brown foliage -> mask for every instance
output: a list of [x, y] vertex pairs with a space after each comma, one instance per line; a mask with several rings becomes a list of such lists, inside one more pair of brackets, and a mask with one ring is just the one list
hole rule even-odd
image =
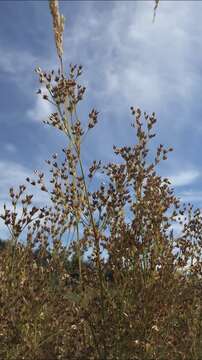
[[[118, 148], [114, 146], [114, 152], [122, 159], [117, 163], [103, 164], [94, 160], [88, 172], [84, 171], [81, 155], [82, 142], [88, 132], [97, 124], [98, 113], [94, 108], [89, 114], [86, 129], [77, 115], [77, 105], [82, 99], [86, 89], [77, 83], [83, 67], [70, 65], [70, 72], [65, 76], [61, 60], [59, 71], [44, 72], [38, 67], [39, 80], [47, 92], [38, 91], [46, 101], [51, 101], [55, 107], [55, 112], [51, 114], [47, 123], [63, 132], [68, 140], [68, 146], [63, 150], [64, 158], [60, 164], [55, 153], [47, 163], [50, 167], [51, 179], [48, 185], [43, 173], [36, 172], [37, 179], [26, 178], [28, 186], [38, 186], [50, 195], [52, 207], [37, 208], [32, 205], [32, 195], [25, 193], [27, 186], [21, 185], [18, 192], [10, 188], [10, 194], [13, 210], [8, 210], [5, 205], [1, 217], [11, 233], [10, 241], [0, 251], [0, 358], [6, 360], [84, 359], [157, 360], [200, 360], [202, 352], [201, 325], [202, 321], [201, 252], [201, 216], [199, 208], [192, 214], [192, 206], [188, 210], [188, 219], [181, 236], [174, 240], [172, 233], [166, 234], [172, 222], [187, 211], [186, 206], [180, 211], [180, 201], [174, 196], [168, 180], [157, 175], [155, 168], [160, 161], [167, 159], [167, 154], [172, 148], [166, 149], [160, 144], [153, 162], [147, 163], [148, 144], [155, 134], [151, 132], [156, 121], [155, 113], [149, 115], [131, 107], [133, 119], [132, 126], [136, 130], [137, 142], [134, 146]], [[97, 171], [105, 174], [108, 180], [95, 191], [90, 191], [90, 185]], [[22, 246], [20, 239], [22, 232], [27, 228], [27, 242]], [[84, 262], [83, 254], [91, 248], [92, 252], [88, 263]], [[72, 236], [73, 242], [64, 243], [64, 239]], [[102, 255], [103, 248], [109, 256], [104, 259]], [[18, 211], [19, 203], [23, 207], [20, 215]], [[129, 213], [131, 222], [126, 221]], [[62, 59], [62, 50], [58, 54]], [[166, 213], [172, 209], [171, 215]]]

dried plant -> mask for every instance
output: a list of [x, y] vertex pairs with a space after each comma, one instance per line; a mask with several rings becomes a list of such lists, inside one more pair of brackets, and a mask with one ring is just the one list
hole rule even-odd
[[59, 9], [58, 0], [50, 0], [49, 3], [50, 10], [53, 18], [53, 29], [55, 38], [55, 42], [58, 56], [60, 59], [60, 61], [62, 61], [63, 49], [63, 41], [64, 23], [65, 19], [63, 15], [60, 15]]
[[154, 0], [155, 3], [153, 15], [153, 24], [155, 21], [157, 8], [158, 8], [160, 0]]
[[[67, 145], [63, 150], [62, 159], [55, 153], [47, 162], [51, 176], [48, 182], [42, 172], [36, 170], [34, 179], [26, 178], [27, 186], [21, 184], [18, 191], [11, 188], [9, 192], [13, 209], [8, 210], [5, 204], [1, 218], [10, 231], [10, 240], [1, 244], [0, 262], [0, 358], [6, 360], [44, 360], [91, 359], [108, 360], [112, 359], [129, 360], [200, 360], [202, 352], [202, 314], [201, 299], [202, 293], [201, 280], [202, 270], [201, 253], [202, 239], [201, 235], [202, 219], [199, 208], [194, 211], [191, 205], [181, 207], [168, 179], [157, 175], [155, 168], [173, 149], [165, 149], [161, 143], [152, 162], [148, 163], [149, 143], [155, 135], [153, 128], [157, 120], [155, 113], [149, 115], [131, 106], [133, 120], [131, 125], [136, 134], [137, 142], [134, 146], [113, 147], [114, 153], [121, 158], [117, 163], [104, 164], [94, 160], [86, 172], [82, 160], [82, 145], [88, 133], [97, 125], [99, 112], [93, 108], [89, 113], [86, 125], [77, 115], [78, 104], [83, 98], [86, 89], [77, 82], [82, 73], [82, 66], [70, 65], [69, 74], [65, 75], [62, 63], [62, 39], [63, 25], [56, 1], [50, 1], [50, 7], [54, 20], [55, 41], [60, 62], [58, 71], [45, 72], [40, 68], [35, 69], [42, 87], [37, 93], [55, 106], [55, 110], [44, 123], [61, 131], [67, 139]], [[27, 192], [27, 187], [37, 186], [50, 196], [51, 206], [38, 208], [32, 204], [33, 196]], [[172, 221], [178, 222], [188, 209], [183, 231], [179, 237], [174, 238], [172, 230], [167, 234]], [[97, 172], [104, 175], [106, 180], [90, 191]], [[26, 242], [21, 241], [22, 232], [26, 233]], [[84, 254], [88, 254], [88, 260], [84, 260]]]

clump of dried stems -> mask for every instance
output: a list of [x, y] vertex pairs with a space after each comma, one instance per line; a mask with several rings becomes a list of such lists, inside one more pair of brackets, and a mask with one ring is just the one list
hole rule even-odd
[[[132, 125], [137, 135], [137, 142], [134, 146], [114, 147], [114, 153], [120, 157], [120, 162], [105, 165], [94, 160], [88, 171], [84, 169], [82, 158], [82, 142], [87, 133], [97, 124], [98, 111], [91, 109], [86, 126], [77, 114], [78, 103], [83, 99], [85, 88], [78, 84], [78, 78], [82, 72], [82, 66], [70, 65], [69, 75], [65, 74], [62, 64], [63, 46], [62, 42], [63, 20], [59, 12], [57, 1], [51, 1], [50, 6], [60, 67], [58, 71], [46, 72], [36, 68], [42, 88], [38, 92], [45, 100], [55, 105], [55, 112], [50, 115], [47, 124], [62, 131], [68, 142], [63, 151], [63, 161], [59, 161], [55, 153], [47, 163], [50, 167], [51, 179], [47, 185], [43, 172], [37, 172], [34, 179], [27, 178], [27, 186], [38, 186], [50, 196], [51, 206], [42, 208], [32, 205], [32, 195], [27, 192], [25, 185], [20, 185], [18, 190], [10, 189], [10, 196], [13, 209], [9, 210], [5, 206], [1, 217], [11, 233], [10, 240], [2, 244], [0, 254], [0, 358], [6, 360], [84, 359], [157, 360], [200, 360], [202, 352], [201, 262], [202, 228], [202, 219], [199, 208], [193, 211], [193, 206], [180, 208], [180, 202], [174, 195], [168, 179], [157, 175], [155, 168], [160, 161], [167, 159], [167, 154], [172, 148], [166, 149], [160, 143], [153, 162], [148, 164], [148, 143], [155, 135], [152, 130], [156, 120], [155, 112], [149, 115], [131, 107], [133, 120]], [[167, 232], [173, 221], [179, 221], [188, 209], [183, 231], [179, 238], [174, 238], [172, 231]], [[105, 184], [101, 183], [96, 190], [91, 191], [91, 185], [97, 171], [106, 176]], [[22, 231], [26, 231], [26, 241], [22, 244], [21, 237]], [[90, 249], [88, 260], [84, 260], [84, 254]], [[107, 255], [102, 257], [103, 249]]]

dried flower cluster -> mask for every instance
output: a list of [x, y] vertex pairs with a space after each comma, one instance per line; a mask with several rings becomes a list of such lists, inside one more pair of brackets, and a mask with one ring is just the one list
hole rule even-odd
[[[149, 115], [138, 108], [131, 107], [133, 120], [131, 124], [136, 134], [137, 142], [134, 146], [113, 147], [114, 152], [119, 158], [118, 162], [103, 165], [101, 161], [93, 160], [86, 172], [83, 166], [82, 157], [82, 144], [88, 131], [97, 125], [99, 111], [93, 108], [89, 113], [86, 125], [77, 115], [77, 105], [83, 98], [85, 90], [77, 81], [83, 67], [70, 64], [70, 72], [66, 76], [60, 61], [60, 70], [48, 72], [36, 69], [42, 89], [37, 92], [46, 101], [50, 101], [56, 109], [45, 123], [62, 131], [67, 140], [67, 145], [62, 151], [62, 159], [56, 154], [46, 161], [51, 175], [48, 182], [43, 172], [35, 171], [33, 178], [26, 178], [27, 186], [20, 184], [18, 192], [10, 187], [11, 210], [5, 206], [1, 217], [10, 232], [10, 240], [0, 243], [0, 360], [65, 360], [69, 359], [116, 360], [200, 360], [202, 352], [202, 288], [201, 284], [202, 278], [202, 217], [199, 209], [194, 210], [191, 204], [180, 206], [168, 179], [157, 175], [155, 168], [173, 149], [160, 144], [152, 162], [148, 161], [149, 143], [155, 135], [153, 128], [157, 120], [155, 113]], [[32, 204], [34, 197], [27, 191], [28, 187], [38, 187], [50, 197], [51, 205], [39, 208]], [[62, 33], [57, 1], [51, 1], [50, 6], [54, 19], [54, 31]], [[172, 231], [168, 232], [173, 221], [180, 222], [184, 215], [184, 228], [180, 237], [174, 238]], [[59, 56], [62, 60], [62, 41], [58, 34], [55, 40]], [[97, 186], [96, 173], [104, 176], [105, 180]], [[23, 231], [27, 241], [21, 242]]]

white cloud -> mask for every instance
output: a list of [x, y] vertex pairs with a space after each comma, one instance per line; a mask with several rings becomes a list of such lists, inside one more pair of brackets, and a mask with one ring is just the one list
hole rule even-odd
[[0, 161], [0, 193], [7, 188], [11, 186], [15, 186], [24, 182], [26, 178], [30, 174], [30, 170], [20, 164], [13, 162], [4, 161]]
[[181, 186], [188, 185], [192, 183], [201, 175], [199, 171], [195, 170], [190, 170], [186, 171], [182, 171], [177, 174], [172, 176], [168, 176], [168, 178], [170, 181], [172, 186]]
[[172, 1], [162, 2], [159, 7], [155, 24], [152, 23], [153, 7], [149, 2], [114, 2], [109, 14], [104, 17], [102, 13], [96, 12], [96, 1], [87, 7], [89, 21], [87, 23], [85, 12], [79, 17], [70, 35], [67, 30], [65, 37], [66, 48], [72, 48], [71, 56], [82, 53], [82, 61], [91, 71], [91, 86], [97, 82], [96, 91], [97, 97], [105, 97], [105, 107], [114, 105], [118, 112], [123, 109], [123, 103], [146, 105], [152, 111], [168, 105], [176, 97], [180, 102], [192, 94], [192, 90], [198, 83], [196, 74], [194, 73], [192, 51], [195, 46], [200, 46], [200, 32], [193, 31], [195, 22], [189, 18], [198, 20], [198, 8], [190, 2], [176, 3], [174, 7]]
[[[171, 230], [173, 230], [173, 235], [174, 239], [178, 237], [182, 234], [183, 226], [184, 228], [183, 223], [182, 225], [178, 223], [180, 222], [172, 222], [171, 226], [169, 228], [166, 233], [167, 233], [168, 236]], [[184, 221], [183, 217], [181, 220], [182, 221]]]
[[34, 121], [39, 121], [48, 120], [48, 116], [53, 112], [53, 105], [51, 105], [51, 103], [46, 100], [42, 99], [39, 95], [36, 99], [36, 101], [34, 107], [28, 110], [27, 110], [26, 114], [28, 117], [29, 118]]
[[37, 179], [34, 175], [34, 171], [32, 171], [28, 168], [20, 164], [13, 162], [5, 161], [7, 162], [1, 161], [0, 162], [0, 198], [1, 204], [0, 208], [2, 209], [4, 201], [5, 202], [9, 203], [9, 196], [8, 194], [10, 186], [16, 189], [22, 184], [25, 184], [29, 190], [28, 191], [28, 192], [33, 194], [34, 195], [33, 200], [35, 203], [42, 204], [46, 205], [47, 199], [48, 201], [47, 194], [38, 190], [38, 188], [34, 187], [29, 187], [29, 185], [26, 180], [27, 177], [33, 178]]
[[180, 198], [183, 202], [191, 202], [189, 203], [196, 202], [202, 202], [202, 191], [195, 191], [191, 190], [189, 191], [184, 191], [179, 194]]
[[[88, 79], [87, 92], [99, 106], [98, 111], [101, 111], [101, 121], [94, 133], [97, 137], [91, 145], [102, 158], [107, 158], [111, 152], [111, 144], [122, 141], [126, 143], [129, 137], [130, 105], [137, 106], [149, 113], [154, 111], [161, 120], [157, 125], [161, 127], [161, 135], [172, 145], [178, 144], [179, 153], [175, 154], [177, 167], [179, 168], [180, 147], [183, 141], [182, 136], [187, 136], [188, 126], [199, 129], [200, 125], [200, 117], [195, 116], [193, 110], [194, 102], [201, 103], [200, 98], [194, 98], [197, 94], [201, 94], [199, 76], [201, 57], [201, 45], [200, 32], [201, 26], [200, 15], [202, 8], [202, 4], [189, 1], [178, 2], [168, 1], [160, 2], [155, 23], [152, 22], [153, 12], [153, 1], [137, 1], [111, 2], [109, 11], [104, 10], [96, 1], [92, 2], [86, 1], [70, 30], [67, 25], [64, 35], [66, 62], [81, 62], [84, 67], [84, 74]], [[176, 180], [177, 184], [190, 184], [196, 175], [187, 175], [181, 174]], [[105, 147], [102, 140], [101, 133], [105, 134]], [[199, 26], [197, 32], [195, 23]], [[172, 163], [172, 173], [174, 168]]]
[[[4, 212], [3, 211], [3, 208], [4, 202], [6, 206], [9, 210], [11, 207], [11, 201], [10, 203], [8, 192], [9, 192], [9, 188], [13, 186], [14, 188], [21, 184], [25, 183], [25, 179], [28, 175], [30, 171], [23, 166], [14, 162], [2, 161], [0, 161], [0, 213]], [[4, 224], [2, 220], [0, 218], [0, 238], [7, 238], [9, 235], [7, 228]]]
[[36, 59], [32, 54], [25, 50], [21, 49], [20, 51], [12, 49], [0, 47], [0, 67], [1, 71], [9, 74], [16, 77], [18, 75], [22, 76], [22, 72], [23, 73], [25, 74], [30, 67], [36, 60]]
[[[39, 190], [39, 188], [31, 186], [26, 182], [26, 177], [34, 178], [34, 172], [28, 168], [20, 164], [14, 162], [4, 161], [0, 161], [0, 212], [2, 214], [4, 202], [6, 205], [7, 209], [11, 209], [12, 205], [9, 196], [9, 188], [12, 187], [17, 190], [18, 190], [19, 185], [24, 184], [28, 187], [27, 188], [26, 193], [33, 194], [33, 199], [32, 203], [36, 206], [43, 206], [48, 205], [49, 207], [51, 203], [48, 194]], [[8, 233], [4, 224], [0, 218], [0, 237], [4, 238], [7, 237]], [[22, 207], [19, 202], [17, 209], [18, 213], [21, 213]]]

